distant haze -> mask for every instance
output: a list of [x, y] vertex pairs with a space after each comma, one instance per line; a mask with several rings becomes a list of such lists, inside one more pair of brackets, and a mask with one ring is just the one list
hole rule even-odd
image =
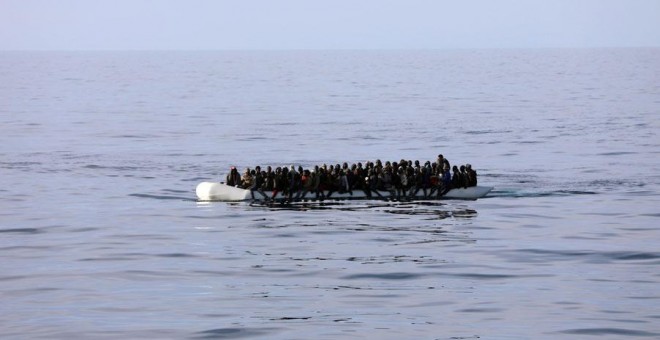
[[0, 0], [0, 50], [211, 50], [234, 49], [391, 49], [408, 48], [431, 49], [454, 48], [617, 47], [660, 47], [660, 0], [398, 0], [337, 0], [329, 1], [299, 0], [243, 0], [237, 1], [205, 0]]

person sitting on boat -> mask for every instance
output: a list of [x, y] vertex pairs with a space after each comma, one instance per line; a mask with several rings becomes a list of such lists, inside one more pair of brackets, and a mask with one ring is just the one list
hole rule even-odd
[[281, 194], [282, 197], [286, 197], [288, 196], [289, 188], [289, 178], [288, 169], [285, 165], [283, 168], [282, 166], [281, 172], [279, 176], [279, 181], [278, 183]]
[[378, 183], [377, 189], [380, 191], [389, 191], [390, 188], [391, 190], [391, 176], [386, 175], [386, 168], [384, 167], [379, 167], [376, 169], [376, 173], [378, 177], [377, 183]]
[[431, 189], [429, 195], [429, 197], [433, 197], [435, 195], [436, 199], [440, 197], [443, 190], [442, 175], [442, 170], [438, 168], [436, 163], [433, 163], [434, 169], [434, 170], [431, 175], [430, 179], [430, 183]]
[[452, 189], [456, 188], [460, 188], [464, 187], [463, 181], [463, 177], [459, 170], [458, 166], [454, 165], [452, 169], [453, 173], [452, 177], [451, 186]]
[[429, 194], [428, 196], [431, 197], [436, 193], [440, 191], [441, 184], [440, 180], [440, 176], [438, 175], [437, 164], [433, 162], [429, 178], [429, 185], [430, 189]]
[[271, 199], [275, 199], [279, 191], [283, 190], [285, 184], [283, 183], [282, 168], [278, 166], [275, 170], [273, 178], [273, 186]]
[[406, 170], [405, 165], [399, 167], [395, 176], [399, 179], [392, 182], [396, 183], [395, 184], [395, 188], [397, 192], [397, 198], [400, 199], [406, 196], [408, 184], [407, 180], [408, 178], [406, 172]]
[[309, 170], [304, 170], [302, 171], [301, 182], [302, 190], [298, 192], [295, 198], [296, 200], [299, 199], [304, 199], [307, 193], [313, 190], [313, 182], [312, 175]]
[[415, 197], [421, 188], [423, 195], [424, 198], [427, 198], [429, 192], [426, 190], [430, 188], [430, 164], [428, 161], [423, 167], [416, 169], [416, 175], [415, 190], [412, 191], [411, 197]]
[[477, 174], [476, 170], [472, 169], [471, 164], [466, 164], [466, 172], [468, 176], [468, 186], [472, 187], [477, 186]]
[[365, 172], [364, 174], [364, 169], [361, 162], [358, 162], [354, 169], [353, 170], [353, 179], [352, 190], [364, 190], [365, 188], [364, 181], [365, 183], [364, 179], [366, 176]]
[[261, 171], [259, 166], [258, 166], [251, 172], [253, 180], [249, 188], [251, 196], [253, 200], [255, 199], [254, 195], [254, 191], [256, 191], [260, 193], [266, 200], [268, 199], [267, 195], [263, 191], [262, 187], [264, 183], [264, 178]]
[[250, 168], [246, 168], [246, 169], [241, 178], [241, 187], [244, 189], [248, 189], [252, 186], [253, 180], [253, 179]]
[[443, 168], [440, 179], [440, 187], [438, 190], [438, 197], [444, 196], [451, 188], [452, 180], [451, 174], [448, 166], [447, 166]]
[[407, 178], [405, 182], [407, 183], [406, 188], [405, 186], [406, 195], [412, 197], [412, 194], [416, 187], [417, 178], [415, 168], [412, 167], [412, 163], [409, 162], [407, 167], [406, 168], [406, 178]]
[[352, 196], [352, 192], [349, 186], [348, 178], [346, 173], [347, 172], [342, 169], [343, 170], [339, 170], [337, 182], [338, 184], [338, 191], [339, 193], [343, 193], [348, 192]]
[[325, 170], [324, 185], [325, 188], [328, 192], [326, 196], [328, 199], [335, 192], [339, 190], [339, 177], [338, 173], [336, 173], [333, 166], [330, 166], [326, 172]]
[[398, 167], [396, 162], [394, 162], [391, 171], [391, 182], [392, 188], [394, 191], [394, 195], [397, 199], [401, 199], [402, 187], [400, 172], [404, 169]]
[[293, 194], [297, 192], [299, 190], [300, 186], [299, 186], [301, 174], [298, 173], [294, 165], [291, 165], [288, 174], [288, 197], [290, 201], [293, 197]]
[[463, 188], [467, 188], [469, 185], [469, 176], [466, 170], [466, 166], [461, 164], [460, 171], [462, 178], [462, 182]]
[[266, 191], [273, 191], [275, 186], [275, 174], [272, 170], [272, 166], [267, 166], [267, 170], [263, 173], [264, 181], [263, 190]]
[[354, 172], [357, 166], [354, 163], [350, 168], [346, 167], [346, 169], [342, 169], [345, 173], [348, 184], [348, 191], [352, 193], [353, 189], [354, 190], [356, 179]]
[[366, 179], [365, 177], [366, 185], [368, 186], [369, 194], [369, 198], [371, 193], [375, 193], [377, 196], [382, 198], [382, 196], [378, 191], [378, 190], [380, 186], [380, 175], [379, 177], [380, 168], [374, 167], [373, 167], [368, 170], [368, 175]]
[[230, 172], [226, 177], [226, 183], [227, 185], [236, 187], [241, 185], [241, 177], [236, 168], [237, 167], [232, 166], [230, 170]]
[[427, 193], [430, 193], [426, 190], [430, 190], [432, 187], [431, 178], [433, 175], [431, 163], [430, 161], [426, 161], [425, 165], [422, 172], [423, 174], [423, 180], [424, 198], [428, 197]]
[[323, 167], [319, 167], [318, 171], [317, 171], [315, 180], [315, 184], [317, 191], [317, 198], [319, 198], [319, 196], [323, 199], [327, 196], [323, 193], [329, 189], [327, 185], [327, 166], [321, 166]]
[[318, 165], [312, 170], [311, 177], [311, 183], [312, 181], [311, 187], [311, 191], [316, 194], [315, 195], [316, 199], [323, 198], [325, 198], [323, 191], [322, 183], [323, 179], [322, 170]]

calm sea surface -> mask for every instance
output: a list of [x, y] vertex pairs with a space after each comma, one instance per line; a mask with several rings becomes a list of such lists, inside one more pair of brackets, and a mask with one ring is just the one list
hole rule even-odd
[[[551, 50], [199, 52], [0, 52], [0, 338], [83, 338], [466, 339], [597, 339], [660, 338], [660, 49]], [[480, 175], [478, 183], [496, 187], [488, 197], [475, 201], [394, 202], [364, 201], [301, 204], [271, 208], [245, 203], [197, 202], [194, 189], [198, 182], [223, 178], [229, 167], [331, 164], [372, 160], [433, 160], [441, 152], [454, 164], [471, 163]]]

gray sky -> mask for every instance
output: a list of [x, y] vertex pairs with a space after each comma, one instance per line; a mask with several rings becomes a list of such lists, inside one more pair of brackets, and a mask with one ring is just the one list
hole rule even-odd
[[228, 49], [349, 49], [432, 48], [583, 47], [613, 47], [660, 46], [660, 0], [353, 0], [97, 0], [0, 0], [0, 50], [94, 50], [121, 49], [139, 50], [164, 49], [205, 50]]

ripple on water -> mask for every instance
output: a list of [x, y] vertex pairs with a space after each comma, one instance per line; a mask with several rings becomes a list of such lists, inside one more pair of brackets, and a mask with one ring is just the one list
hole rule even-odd
[[657, 264], [660, 257], [660, 253], [656, 252], [617, 251], [597, 251], [575, 250], [560, 250], [538, 249], [520, 249], [515, 252], [523, 255], [513, 255], [517, 261], [533, 263], [544, 263], [560, 261], [574, 261], [578, 260], [583, 262], [592, 263], [609, 263], [615, 261], [636, 261], [641, 264]]
[[382, 273], [374, 274], [370, 273], [358, 274], [350, 275], [342, 277], [342, 279], [349, 280], [371, 279], [386, 280], [409, 280], [419, 278], [425, 276], [425, 274], [410, 273], [404, 272], [394, 272], [392, 273]]
[[280, 328], [240, 328], [236, 327], [234, 328], [220, 328], [207, 330], [196, 333], [195, 339], [217, 339], [232, 338], [230, 339], [262, 336], [271, 335], [276, 332], [280, 330]]
[[562, 331], [559, 333], [578, 335], [601, 336], [624, 336], [647, 337], [656, 337], [660, 336], [660, 333], [637, 330], [618, 328], [580, 328], [578, 329], [570, 329]]
[[23, 234], [38, 234], [46, 232], [41, 229], [37, 228], [10, 228], [8, 229], [0, 229], [0, 233]]

